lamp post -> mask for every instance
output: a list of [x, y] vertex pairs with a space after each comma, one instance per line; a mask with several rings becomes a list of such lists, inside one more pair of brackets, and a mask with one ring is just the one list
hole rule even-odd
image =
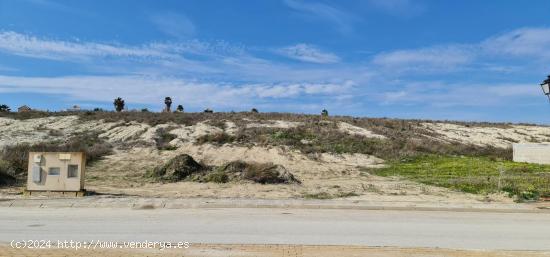
[[550, 102], [550, 74], [540, 85], [542, 89], [544, 94], [548, 97], [548, 98]]

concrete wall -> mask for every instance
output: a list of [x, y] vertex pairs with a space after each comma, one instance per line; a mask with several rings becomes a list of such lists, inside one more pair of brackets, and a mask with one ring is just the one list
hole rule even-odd
[[[86, 163], [85, 154], [81, 152], [68, 152], [64, 153], [56, 152], [30, 152], [29, 157], [27, 186], [27, 190], [32, 191], [79, 191], [84, 189], [84, 183], [85, 167]], [[75, 177], [69, 177], [68, 175], [69, 165], [78, 165]], [[50, 168], [59, 168], [59, 174], [57, 175], [49, 174]]]
[[516, 162], [523, 162], [541, 164], [550, 164], [550, 144], [527, 143], [523, 144], [513, 144], [513, 160]]

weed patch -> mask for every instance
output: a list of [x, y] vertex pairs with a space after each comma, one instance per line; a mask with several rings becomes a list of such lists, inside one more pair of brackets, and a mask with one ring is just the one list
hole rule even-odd
[[445, 187], [469, 193], [482, 194], [494, 193], [502, 191], [507, 192], [511, 197], [515, 197], [517, 201], [536, 200], [540, 197], [550, 196], [550, 165], [543, 165], [520, 163], [500, 159], [493, 159], [485, 157], [447, 156], [426, 155], [413, 158], [390, 162], [387, 167], [379, 169], [370, 169], [370, 173], [383, 176], [398, 176], [426, 184]]
[[168, 132], [172, 129], [168, 128], [158, 128], [155, 133], [155, 138], [154, 138], [157, 150], [174, 150], [177, 148], [171, 145], [170, 146], [170, 142], [176, 138], [177, 138], [177, 136]]

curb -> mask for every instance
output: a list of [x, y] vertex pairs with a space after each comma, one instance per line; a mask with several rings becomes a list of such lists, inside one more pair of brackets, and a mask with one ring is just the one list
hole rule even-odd
[[231, 208], [299, 209], [348, 210], [411, 211], [438, 211], [461, 212], [513, 213], [550, 213], [550, 208], [546, 209], [542, 209], [533, 207], [527, 208], [487, 208], [470, 206], [466, 207], [415, 206], [408, 203], [409, 206], [384, 205], [379, 203], [363, 203], [347, 202], [347, 204], [317, 201], [313, 202], [302, 201], [266, 200], [238, 200], [231, 201], [226, 199], [222, 200], [216, 199], [205, 200], [189, 199], [118, 199], [114, 201], [102, 201], [102, 199], [83, 199], [83, 200], [67, 199], [60, 201], [57, 199], [22, 199], [0, 200], [0, 208], [111, 208], [128, 208], [136, 210], [167, 209]]

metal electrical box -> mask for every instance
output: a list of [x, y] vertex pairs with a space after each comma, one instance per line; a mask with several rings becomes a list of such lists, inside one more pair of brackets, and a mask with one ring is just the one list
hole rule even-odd
[[86, 162], [86, 158], [84, 152], [29, 152], [29, 160], [27, 186], [27, 191], [49, 191], [72, 192], [84, 191], [84, 179]]

